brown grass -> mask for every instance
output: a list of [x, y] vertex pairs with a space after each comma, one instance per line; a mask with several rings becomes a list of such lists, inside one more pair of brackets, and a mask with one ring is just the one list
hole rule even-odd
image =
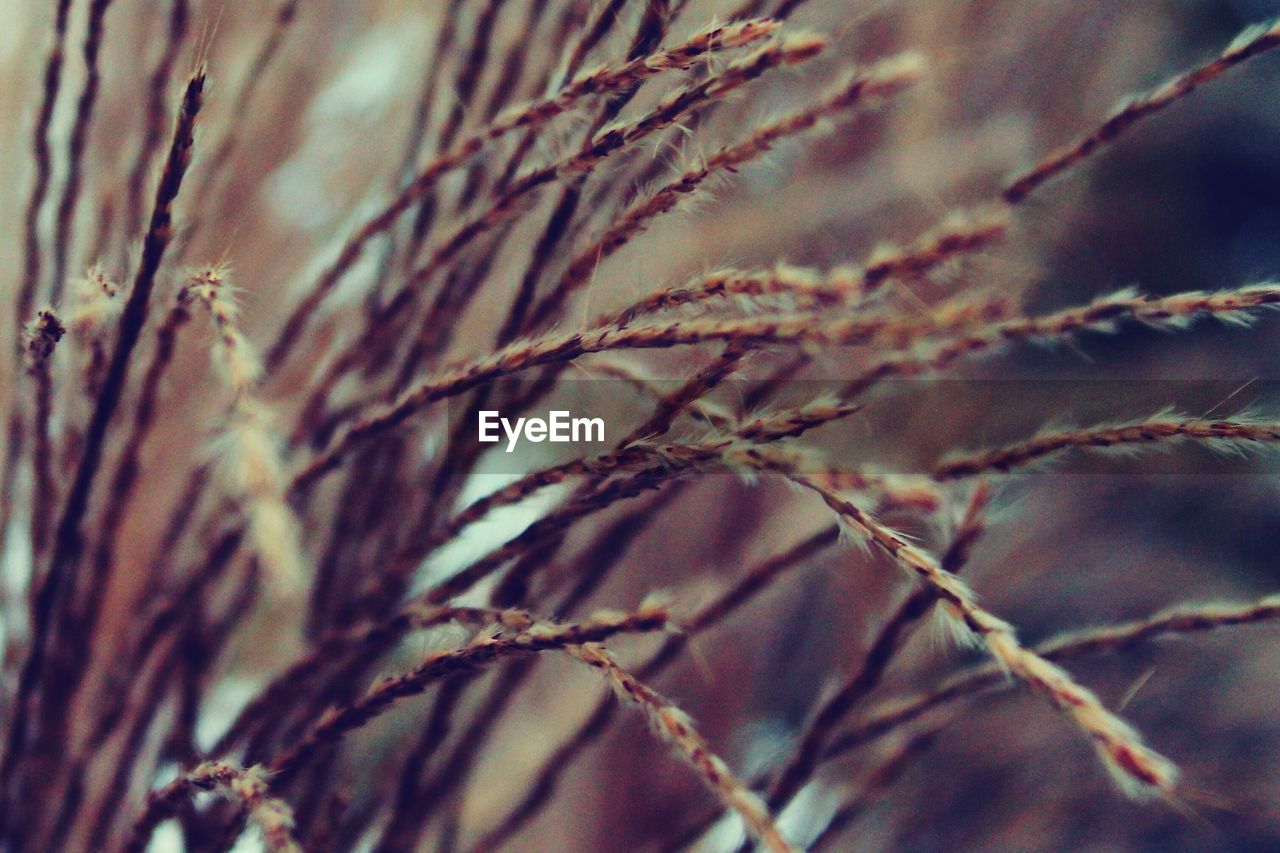
[[[1000, 177], [977, 156], [918, 154], [934, 120], [996, 84], [980, 70], [962, 86], [955, 66], [1000, 60], [998, 50], [947, 51], [948, 11], [851, 13], [839, 2], [472, 0], [422, 8], [380, 0], [366, 58], [342, 4], [275, 2], [266, 15], [176, 0], [154, 16], [136, 4], [65, 1], [23, 19], [52, 33], [47, 53], [24, 59], [21, 190], [14, 190], [13, 357], [0, 378], [8, 427], [1, 504], [0, 849], [229, 849], [250, 824], [267, 850], [808, 848], [888, 846], [858, 821], [881, 812], [907, 840], [917, 819], [941, 846], [1034, 846], [1015, 827], [1041, 820], [1025, 799], [1107, 798], [1035, 709], [994, 723], [981, 698], [1025, 684], [1086, 740], [1132, 806], [1132, 828], [1082, 824], [1058, 839], [1125, 846], [1196, 837], [1187, 815], [1212, 805], [1204, 755], [1173, 731], [1199, 713], [1186, 692], [1126, 720], [1135, 693], [1062, 664], [1277, 618], [1275, 593], [1240, 604], [1180, 604], [1206, 551], [1167, 547], [1117, 507], [1095, 528], [1064, 498], [1076, 481], [1028, 476], [1073, 454], [1267, 450], [1280, 441], [1280, 425], [1227, 395], [1201, 414], [1147, 416], [1117, 395], [1106, 418], [1064, 390], [1050, 412], [973, 402], [967, 381], [1007, 365], [1057, 365], [1046, 349], [1130, 346], [1145, 328], [1180, 334], [1209, 319], [1244, 328], [1280, 304], [1280, 285], [1221, 274], [1213, 286], [1037, 293], [1029, 285], [1072, 231], [1089, 170], [1161, 126], [1200, 87], [1248, 87], [1246, 62], [1280, 45], [1280, 23], [1249, 28], [1220, 52], [1145, 94], [1079, 126], [1045, 111]], [[516, 455], [475, 440], [476, 409], [529, 418], [579, 405], [603, 388], [604, 449], [527, 442]], [[670, 773], [630, 740], [605, 742], [616, 706], [564, 659], [591, 667], [688, 766]], [[990, 795], [996, 828], [978, 831], [970, 814], [925, 814], [938, 779], [1045, 792]], [[1110, 572], [1106, 585], [1055, 597], [1048, 576], [1061, 538]], [[937, 757], [956, 729], [1006, 724], [995, 739], [1018, 763], [998, 765], [989, 736], [974, 754]], [[1109, 530], [1151, 565], [1124, 584], [1120, 549], [1089, 551]], [[922, 651], [911, 639], [931, 614], [957, 643]], [[1091, 623], [1042, 642], [1022, 641], [1015, 619], [1033, 636], [1079, 613]], [[1177, 380], [1150, 347], [1121, 367]], [[941, 410], [920, 403], [933, 379], [957, 382]], [[1029, 75], [1045, 57], [1017, 41], [1014, 71]], [[1014, 472], [1029, 483], [1022, 520], [1009, 510]], [[1231, 660], [1237, 679], [1262, 652], [1240, 642]], [[770, 717], [787, 720], [782, 738], [751, 734]], [[992, 658], [957, 670], [955, 645]], [[927, 204], [901, 182], [938, 179]], [[405, 43], [422, 72], [402, 86]], [[1257, 808], [1253, 821], [1276, 833], [1275, 809]], [[1097, 426], [1063, 426], [1079, 404]], [[939, 772], [913, 782], [912, 767], [933, 760]], [[1000, 547], [1015, 569], [994, 573]]]

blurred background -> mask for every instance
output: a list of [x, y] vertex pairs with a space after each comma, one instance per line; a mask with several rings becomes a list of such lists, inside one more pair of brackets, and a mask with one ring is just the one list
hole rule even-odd
[[[718, 266], [858, 264], [883, 243], [908, 243], [949, 212], [989, 201], [1007, 178], [1098, 122], [1121, 100], [1217, 53], [1244, 27], [1280, 13], [1280, 3], [1257, 0], [969, 0], [808, 0], [787, 23], [834, 39], [823, 58], [755, 84], [693, 128], [631, 153], [625, 176], [589, 182], [577, 234], [597, 233], [623, 202], [761, 122], [812, 100], [844, 67], [915, 48], [929, 61], [924, 82], [880, 109], [795, 140], [697, 196], [607, 261], [558, 324], [565, 329]], [[565, 51], [561, 20], [580, 20], [603, 3], [554, 2], [529, 31], [530, 1], [457, 0], [455, 45], [442, 56], [433, 49], [450, 0], [314, 0], [301, 4], [269, 69], [252, 67], [281, 3], [197, 1], [177, 77], [203, 48], [211, 82], [167, 280], [189, 265], [231, 260], [247, 336], [263, 347], [343, 238], [399, 186], [454, 106], [460, 80], [449, 79], [427, 117], [426, 145], [410, 145], [424, 81], [434, 67], [455, 75], [482, 11], [497, 8], [490, 53], [462, 126], [479, 128], [508, 50], [529, 51], [509, 104], [540, 94]], [[1280, 846], [1280, 630], [1266, 624], [1142, 645], [1123, 654], [1072, 661], [1068, 667], [1184, 770], [1188, 794], [1180, 809], [1119, 797], [1083, 741], [1038, 697], [1016, 688], [966, 702], [913, 761], [832, 845], [835, 850], [1271, 850]], [[1280, 54], [1258, 58], [1164, 112], [1020, 206], [1009, 239], [916, 283], [923, 302], [961, 287], [1046, 312], [1130, 287], [1155, 294], [1236, 287], [1280, 276]], [[1191, 447], [1171, 457], [1073, 460], [1071, 468], [995, 477], [993, 512], [965, 573], [985, 604], [1034, 642], [1063, 630], [1141, 617], [1183, 601], [1252, 599], [1280, 589], [1280, 489], [1272, 454], [1225, 460]], [[950, 451], [1020, 440], [1045, 426], [1139, 419], [1158, 411], [1280, 414], [1280, 318], [1263, 316], [1250, 331], [1206, 322], [1178, 335], [1134, 327], [1056, 347], [1029, 347], [969, 363], [939, 380], [893, 383], [867, 399], [867, 412], [811, 436], [834, 460], [918, 473]], [[655, 685], [689, 712], [721, 755], [747, 779], [777, 768], [820, 699], [853, 670], [907, 586], [885, 561], [839, 545], [825, 550], [704, 636]], [[698, 476], [655, 513], [578, 616], [602, 606], [631, 608], [652, 588], [697, 602], [748, 567], [830, 523], [823, 508], [779, 483]], [[661, 850], [715, 808], [696, 778], [646, 732], [640, 714], [619, 714], [608, 732], [575, 762], [548, 807], [503, 846], [512, 850]], [[138, 251], [123, 210], [151, 68], [166, 47], [167, 2], [118, 0], [111, 7], [69, 273], [97, 260], [123, 281]], [[499, 721], [473, 771], [449, 787], [419, 840], [420, 849], [468, 849], [512, 809], [550, 752], [576, 730], [602, 693], [595, 674], [567, 660], [544, 659]], [[127, 641], [163, 527], [226, 402], [209, 388], [204, 326], [180, 349], [136, 504], [125, 528], [123, 570], [110, 591], [99, 655]], [[0, 40], [0, 288], [15, 289], [22, 272], [22, 224], [32, 181], [30, 139], [51, 32], [51, 3], [7, 0]], [[200, 737], [211, 742], [251, 693], [300, 650], [270, 619], [254, 619], [219, 659], [201, 707]], [[486, 352], [556, 193], [548, 191], [491, 251], [484, 288], [459, 319], [444, 361]], [[388, 791], [435, 698], [429, 694], [358, 734], [335, 769], [352, 815]], [[403, 274], [380, 246], [326, 308], [286, 373], [268, 378], [267, 399], [294, 413], [315, 364], [357, 315], [380, 262]], [[784, 816], [784, 826], [812, 835], [900, 742], [898, 732], [826, 765]], [[922, 627], [864, 708], [934, 686], [949, 673], [982, 660]], [[473, 528], [465, 546], [480, 555], [546, 511], [535, 503]], [[824, 354], [790, 390], [792, 400], [857, 371], [854, 362]], [[665, 40], [674, 44], [740, 4], [693, 0]], [[691, 370], [687, 351], [628, 356], [653, 377], [684, 377]], [[563, 156], [584, 129], [572, 120], [539, 137], [531, 162]], [[64, 92], [79, 92], [84, 70], [78, 54], [86, 4], [74, 4]], [[631, 3], [594, 58], [621, 57], [643, 4]], [[75, 100], [63, 94], [52, 127], [57, 189]], [[482, 460], [463, 497], [510, 479], [509, 460]], [[936, 549], [947, 541], [941, 521], [889, 517]], [[427, 648], [459, 639], [433, 635], [404, 647], [382, 669], [400, 672]], [[572, 534], [563, 551], [576, 556], [629, 505]], [[19, 596], [29, 572], [12, 543], [5, 559], [5, 589]], [[727, 824], [701, 839], [700, 850], [734, 849], [738, 840]], [[308, 542], [324, 537], [323, 508], [303, 517]], [[367, 846], [354, 817], [334, 848]], [[180, 830], [167, 825], [152, 849], [183, 849]], [[443, 208], [466, 192], [462, 172], [443, 185]], [[650, 640], [618, 646], [624, 662], [642, 659]], [[138, 778], [123, 798], [134, 805], [155, 780]], [[6, 359], [0, 387], [9, 400], [18, 380]], [[763, 353], [748, 372], [762, 374], [783, 356]], [[261, 75], [247, 110], [236, 103], [255, 73]], [[441, 416], [421, 429], [439, 443], [447, 423]], [[459, 708], [474, 712], [484, 695], [467, 693]], [[209, 152], [222, 150], [227, 164], [212, 173]], [[549, 454], [524, 460], [529, 469], [557, 461]]]

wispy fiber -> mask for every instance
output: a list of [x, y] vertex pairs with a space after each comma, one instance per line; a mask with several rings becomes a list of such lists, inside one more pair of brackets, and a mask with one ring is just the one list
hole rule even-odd
[[[353, 17], [335, 3], [274, 0], [262, 9], [63, 0], [14, 19], [51, 42], [8, 52], [13, 280], [10, 363], [0, 372], [8, 438], [0, 497], [0, 849], [275, 850], [820, 848], [882, 846], [1205, 846], [1201, 826], [1162, 806], [1213, 805], [1204, 790], [1229, 778], [1236, 816], [1216, 823], [1215, 843], [1247, 847], [1266, 835], [1274, 750], [1266, 734], [1269, 636], [1187, 646], [1177, 668], [1063, 668], [1070, 660], [1277, 618], [1275, 592], [1241, 604], [1174, 604], [1202, 589], [1267, 585], [1255, 568], [1269, 500], [1264, 478], [1035, 477], [1070, 457], [1129, 475], [1160, 451], [1231, 455], [1231, 473], [1267, 471], [1280, 438], [1268, 383], [1145, 382], [1100, 396], [1070, 381], [1025, 385], [998, 403], [966, 383], [1011, 377], [1179, 378], [1257, 373], [1280, 285], [1234, 278], [1238, 224], [1256, 219], [1265, 180], [1233, 200], [1233, 220], [1187, 170], [1253, 157], [1267, 65], [1226, 74], [1280, 44], [1278, 24], [1250, 28], [1218, 55], [1091, 122], [1092, 93], [1174, 57], [1189, 10], [1078, 12], [997, 2], [978, 16], [929, 4], [842, 4], [828, 0], [475, 0], [443, 4], [375, 3]], [[1040, 699], [995, 713], [978, 699], [1018, 685]], [[565, 415], [594, 425], [582, 445], [547, 434]], [[1103, 769], [1139, 800], [1118, 823]], [[498, 414], [508, 441], [478, 441], [477, 411]], [[1200, 117], [1176, 130], [1149, 118], [1174, 107]], [[635, 722], [645, 722], [676, 759], [660, 762]], [[1124, 179], [1084, 184], [1095, 157]], [[964, 649], [916, 635], [928, 621]], [[1251, 743], [1248, 757], [1229, 756], [1225, 736]], [[1211, 82], [1227, 101], [1187, 97]], [[1061, 726], [1032, 725], [1048, 704]], [[1155, 615], [1108, 626], [1115, 613]]]

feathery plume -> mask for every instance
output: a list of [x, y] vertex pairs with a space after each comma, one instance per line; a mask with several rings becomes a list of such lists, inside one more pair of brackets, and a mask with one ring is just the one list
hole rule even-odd
[[570, 647], [570, 653], [588, 665], [602, 672], [620, 698], [637, 706], [647, 717], [656, 731], [674, 747], [694, 768], [707, 786], [725, 806], [741, 817], [750, 834], [769, 850], [778, 853], [795, 850], [778, 829], [767, 808], [757, 795], [739, 780], [696, 731], [689, 716], [619, 666], [609, 653], [597, 644]]
[[1280, 45], [1280, 19], [1247, 28], [1236, 37], [1221, 54], [1209, 62], [1175, 77], [1148, 94], [1130, 99], [1098, 126], [1075, 141], [1054, 152], [1007, 186], [1002, 195], [1007, 203], [1017, 204], [1043, 184], [1087, 158], [1097, 150], [1115, 140], [1140, 122], [1190, 94], [1198, 87], [1213, 80], [1246, 61]]
[[423, 663], [403, 675], [385, 679], [353, 703], [326, 713], [299, 742], [275, 757], [270, 765], [270, 770], [281, 774], [282, 779], [292, 776], [322, 746], [332, 742], [384, 712], [399, 699], [421, 693], [431, 683], [452, 675], [472, 671], [497, 659], [516, 655], [520, 656], [600, 641], [621, 633], [648, 632], [665, 629], [670, 615], [664, 607], [656, 607], [631, 614], [607, 613], [577, 624], [538, 623], [508, 637], [484, 635], [464, 647], [429, 654]]
[[213, 791], [240, 801], [260, 830], [265, 848], [272, 853], [301, 853], [303, 848], [294, 837], [294, 815], [288, 804], [270, 793], [270, 776], [262, 767], [239, 768], [225, 762], [215, 761], [203, 763], [149, 796], [146, 810], [134, 823], [123, 849], [132, 853], [143, 853], [156, 827], [171, 816], [198, 791]]
[[282, 443], [275, 429], [273, 415], [256, 396], [256, 388], [263, 375], [263, 366], [255, 350], [239, 329], [238, 310], [227, 279], [228, 271], [225, 265], [198, 270], [183, 291], [184, 300], [201, 303], [207, 311], [218, 333], [212, 355], [233, 396], [227, 423], [216, 450], [217, 468], [229, 491], [237, 497], [248, 520], [249, 537], [276, 591], [283, 595], [301, 589], [310, 572], [301, 541], [301, 527], [288, 503]]
[[1204, 443], [1211, 447], [1237, 448], [1273, 444], [1280, 440], [1280, 424], [1229, 419], [1207, 420], [1158, 415], [1149, 419], [1133, 423], [1044, 433], [1024, 442], [973, 454], [958, 455], [943, 461], [933, 471], [934, 479], [945, 480], [975, 476], [988, 471], [1007, 471], [1076, 448], [1108, 449], [1150, 445], [1166, 446], [1182, 441], [1190, 440]]
[[[471, 160], [485, 145], [516, 129], [535, 127], [565, 112], [583, 97], [629, 88], [662, 71], [687, 68], [710, 52], [749, 45], [772, 34], [777, 26], [765, 19], [712, 28], [675, 48], [626, 63], [619, 67], [588, 73], [567, 84], [558, 94], [500, 117], [479, 133], [465, 139], [430, 162], [389, 204], [363, 224], [344, 245], [336, 261], [324, 272], [301, 304], [294, 310], [268, 355], [267, 364], [277, 368], [304, 328], [310, 316], [358, 259], [363, 247], [374, 237], [386, 231], [401, 215], [430, 191], [441, 175]], [[558, 172], [569, 173], [588, 169], [606, 155], [609, 148], [634, 141], [663, 125], [655, 121], [655, 126], [641, 132], [639, 125], [625, 134], [597, 142], [589, 158], [583, 155], [533, 173], [517, 183], [516, 196], [510, 195], [487, 216], [494, 221], [471, 226], [476, 230], [495, 226], [518, 197], [555, 178]], [[440, 249], [436, 263], [444, 262], [463, 247]], [[457, 244], [474, 238], [465, 230], [453, 239]], [[727, 79], [711, 98], [736, 86]], [[785, 55], [792, 61], [803, 51], [798, 49]], [[777, 53], [762, 54], [773, 58]]]

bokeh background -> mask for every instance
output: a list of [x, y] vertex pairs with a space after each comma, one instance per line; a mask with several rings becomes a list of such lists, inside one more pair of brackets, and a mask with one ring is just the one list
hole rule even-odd
[[[1093, 0], [809, 0], [790, 21], [834, 38], [825, 58], [746, 90], [683, 141], [672, 136], [631, 157], [632, 174], [668, 175], [711, 147], [816, 95], [844, 65], [914, 48], [929, 60], [925, 83], [882, 109], [782, 147], [663, 221], [607, 262], [564, 323], [593, 316], [723, 263], [748, 267], [779, 261], [823, 267], [864, 260], [881, 242], [908, 242], [948, 212], [987, 201], [1007, 177], [1099, 120], [1127, 93], [1148, 89], [1219, 50], [1246, 25], [1280, 13], [1280, 4], [1258, 0]], [[1280, 631], [1264, 625], [1148, 645], [1120, 655], [1071, 663], [1071, 669], [1184, 769], [1189, 794], [1181, 809], [1119, 797], [1079, 737], [1038, 698], [1018, 689], [970, 702], [835, 846], [851, 850], [1275, 849], [1280, 842]], [[269, 343], [303, 281], [401, 179], [420, 84], [434, 63], [456, 70], [461, 58], [431, 52], [445, 0], [311, 0], [305, 3], [247, 113], [233, 110], [278, 2], [195, 2], [192, 41], [206, 44], [212, 87], [196, 150], [235, 135], [229, 166], [210, 178], [197, 162], [182, 206], [181, 265], [231, 259], [249, 338]], [[1016, 214], [1010, 239], [920, 282], [921, 298], [962, 287], [1048, 311], [1131, 286], [1150, 293], [1233, 287], [1280, 276], [1280, 56], [1264, 56], [1194, 94], [1036, 196]], [[1280, 492], [1272, 455], [1222, 461], [1192, 448], [1153, 460], [1085, 460], [1073, 468], [996, 479], [995, 512], [967, 570], [984, 603], [1034, 641], [1065, 629], [1139, 617], [1180, 601], [1253, 598], [1280, 588]], [[918, 472], [949, 450], [1023, 438], [1045, 425], [1140, 418], [1159, 410], [1280, 413], [1280, 319], [1263, 317], [1251, 331], [1209, 323], [1175, 335], [1140, 328], [982, 360], [938, 382], [897, 383], [870, 399], [867, 413], [813, 436], [835, 459]], [[657, 686], [687, 709], [722, 755], [747, 778], [776, 766], [830, 683], [852, 670], [906, 585], [885, 562], [844, 547], [830, 549], [693, 645]], [[747, 566], [828, 523], [821, 507], [781, 485], [705, 476], [657, 514], [590, 605], [632, 606], [654, 587], [694, 601]], [[657, 850], [713, 805], [694, 777], [649, 736], [639, 715], [624, 714], [566, 777], [554, 802], [507, 846], [513, 850]], [[90, 137], [72, 268], [101, 259], [121, 277], [137, 247], [118, 216], [150, 67], [164, 44], [165, 2], [118, 0], [109, 13], [101, 96]], [[579, 724], [601, 693], [593, 672], [547, 658], [497, 727], [473, 774], [459, 781], [421, 841], [422, 849], [466, 848], [509, 809], [547, 754]], [[206, 388], [207, 353], [192, 345], [180, 352], [160, 429], [150, 444], [140, 507], [127, 522], [125, 571], [107, 600], [102, 656], [129, 635], [142, 580], [188, 467], [204, 453], [221, 401]], [[21, 271], [21, 224], [31, 183], [30, 134], [49, 39], [50, 3], [4, 0], [0, 46], [0, 288], [14, 289]], [[259, 618], [220, 662], [203, 707], [202, 732], [211, 739], [250, 692], [298, 650]], [[357, 738], [341, 758], [354, 814], [387, 783], [427, 712], [418, 699]], [[502, 242], [485, 290], [458, 323], [451, 356], [484, 352], [538, 232], [527, 223]], [[786, 816], [784, 826], [816, 828], [891, 744], [875, 743], [826, 768]], [[921, 629], [876, 697], [906, 695], [980, 659]], [[548, 27], [525, 31], [525, 0], [500, 3], [492, 55], [524, 44], [531, 56], [516, 101], [538, 92], [538, 70], [559, 61]], [[358, 308], [367, 264], [304, 345], [321, 354]], [[633, 183], [590, 184], [584, 233], [606, 221]], [[536, 517], [537, 507], [508, 514], [468, 534], [479, 553]], [[268, 396], [288, 412], [311, 358], [269, 381]], [[691, 1], [669, 42], [738, 4]], [[687, 373], [687, 357], [668, 353], [635, 357], [655, 376]], [[573, 145], [573, 122], [539, 141], [538, 162]], [[64, 151], [73, 99], [63, 98], [53, 127], [55, 152]], [[424, 648], [457, 638], [430, 636], [385, 664], [389, 672], [410, 664]], [[22, 594], [22, 555], [5, 555], [6, 590]], [[824, 357], [807, 380], [848, 376], [849, 364]], [[461, 41], [486, 3], [458, 0]], [[624, 50], [627, 23], [600, 50], [601, 60]], [[703, 849], [732, 849], [732, 831], [704, 838]], [[154, 849], [180, 849], [178, 830], [166, 826]], [[68, 60], [68, 91], [78, 91], [84, 68]], [[569, 538], [567, 554], [582, 548], [597, 526]], [[936, 546], [940, 530], [919, 524], [912, 531]], [[85, 4], [74, 4], [72, 45], [77, 43]], [[480, 93], [501, 73], [496, 59], [486, 66]], [[6, 360], [0, 387], [11, 396], [16, 378]], [[445, 121], [451, 102], [442, 96], [429, 122]], [[647, 646], [639, 641], [621, 650], [625, 661]]]

